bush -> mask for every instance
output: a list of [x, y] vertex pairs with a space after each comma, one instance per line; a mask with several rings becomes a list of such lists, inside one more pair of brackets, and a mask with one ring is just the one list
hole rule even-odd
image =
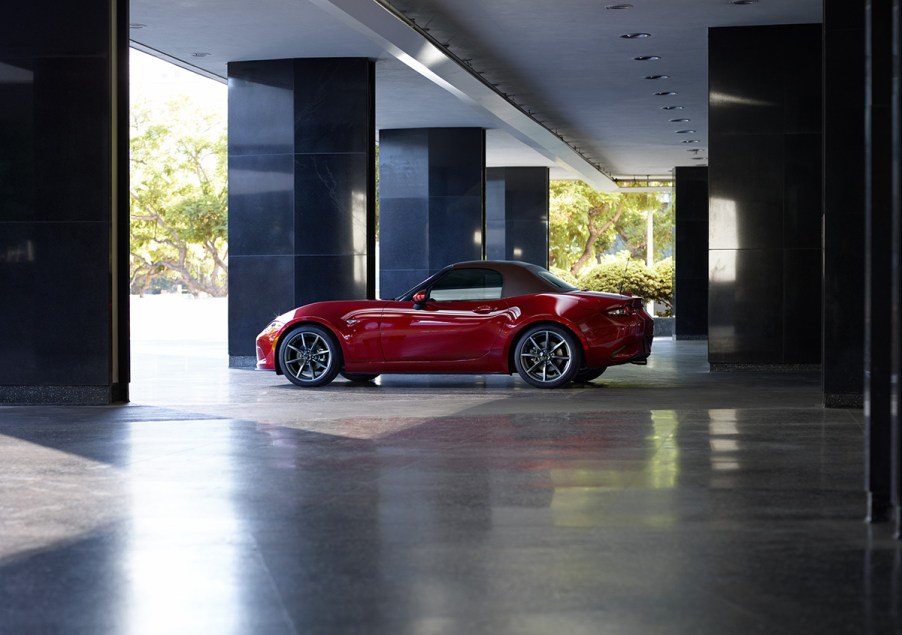
[[580, 283], [577, 277], [575, 276], [567, 270], [559, 268], [552, 266], [550, 268], [550, 272], [557, 277], [563, 281], [568, 283], [574, 286], [580, 287]]
[[671, 257], [658, 262], [651, 269], [642, 261], [629, 258], [629, 252], [624, 251], [614, 256], [603, 256], [601, 263], [586, 270], [579, 277], [577, 286], [589, 290], [638, 296], [648, 301], [654, 301], [667, 305], [667, 314], [672, 313], [672, 304], [674, 265]]
[[649, 297], [659, 303], [665, 304], [667, 308], [663, 315], [672, 315], [673, 290], [673, 286], [675, 271], [675, 266], [672, 258], [667, 258], [655, 263], [653, 273], [654, 286], [653, 292]]
[[599, 264], [584, 271], [579, 277], [579, 286], [588, 290], [639, 296], [650, 300], [654, 284], [651, 272], [643, 262], [635, 259], [629, 259], [628, 252], [622, 252], [614, 256], [604, 256]]

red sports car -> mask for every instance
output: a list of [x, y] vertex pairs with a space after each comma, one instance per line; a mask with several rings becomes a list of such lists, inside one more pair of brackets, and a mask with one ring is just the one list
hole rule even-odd
[[308, 304], [275, 318], [256, 339], [257, 369], [277, 371], [298, 386], [313, 387], [329, 384], [340, 372], [349, 381], [368, 381], [384, 373], [518, 373], [525, 382], [540, 388], [556, 388], [572, 381], [587, 382], [599, 376], [607, 367], [627, 363], [645, 364], [651, 350], [654, 323], [644, 309], [641, 298], [578, 290], [537, 265], [507, 261], [471, 261], [448, 266], [395, 300], [326, 301]]

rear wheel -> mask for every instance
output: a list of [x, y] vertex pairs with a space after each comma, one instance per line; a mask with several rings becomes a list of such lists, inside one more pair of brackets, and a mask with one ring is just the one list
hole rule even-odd
[[523, 380], [534, 386], [542, 388], [556, 388], [572, 381], [580, 368], [581, 360], [581, 349], [577, 340], [567, 329], [554, 325], [545, 325], [532, 328], [526, 332], [517, 344], [514, 358], [516, 369]]
[[371, 381], [378, 377], [380, 374], [372, 373], [351, 373], [341, 372], [342, 377], [352, 382], [366, 382]]
[[341, 351], [333, 336], [324, 328], [312, 325], [303, 325], [291, 331], [286, 337], [279, 350], [278, 363], [283, 374], [294, 384], [304, 387], [315, 387], [328, 384], [337, 376], [342, 363]]

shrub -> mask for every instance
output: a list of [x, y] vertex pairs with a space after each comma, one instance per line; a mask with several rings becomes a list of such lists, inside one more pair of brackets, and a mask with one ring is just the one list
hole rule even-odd
[[629, 258], [629, 252], [624, 251], [614, 256], [604, 256], [599, 264], [588, 269], [579, 276], [579, 286], [589, 290], [634, 295], [648, 299], [653, 299], [654, 284], [653, 275], [642, 261]]
[[550, 272], [557, 277], [563, 281], [568, 283], [574, 286], [580, 287], [580, 283], [577, 277], [575, 276], [567, 270], [552, 266], [550, 268]]
[[665, 315], [672, 315], [673, 289], [675, 266], [672, 258], [667, 258], [654, 264], [653, 277], [654, 282], [653, 291], [649, 298], [666, 305]]
[[604, 256], [599, 264], [587, 269], [579, 276], [577, 286], [588, 290], [635, 295], [647, 301], [653, 301], [666, 305], [665, 315], [672, 315], [674, 264], [671, 257], [657, 262], [651, 269], [641, 260], [629, 258], [629, 252], [624, 251], [612, 256]]

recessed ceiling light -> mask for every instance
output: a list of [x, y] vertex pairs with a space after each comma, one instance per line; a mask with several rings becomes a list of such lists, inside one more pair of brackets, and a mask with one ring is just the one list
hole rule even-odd
[[696, 156], [697, 157], [692, 157], [691, 160], [702, 161], [707, 160], [706, 157], [702, 157]]
[[664, 91], [660, 92], [656, 92], [655, 95], [658, 96], [671, 96], [676, 95], [679, 93], [672, 91]]
[[633, 4], [615, 4], [611, 5], [607, 5], [605, 8], [609, 10], [618, 10], [629, 9], [633, 8]]
[[670, 79], [670, 75], [649, 75], [651, 76], [646, 76], [645, 79], [652, 80]]
[[669, 105], [671, 106], [666, 106], [660, 107], [664, 110], [670, 111], [677, 110], [681, 110], [685, 108], [683, 106]]
[[662, 56], [654, 55], [649, 55], [647, 56], [642, 56], [634, 57], [634, 60], [639, 61], [653, 61], [660, 60]]
[[749, 5], [754, 4], [758, 2], [758, 0], [731, 0], [731, 4], [738, 5]]
[[621, 35], [620, 37], [626, 39], [638, 39], [651, 38], [651, 33], [638, 32], [636, 33], [629, 33]]
[[146, 27], [146, 24], [138, 23], [132, 23], [129, 25], [130, 29], [142, 29]]
[[206, 57], [211, 55], [211, 53], [207, 52], [196, 52], [192, 53], [193, 58], [194, 57], [203, 58], [201, 57]]
[[696, 133], [696, 130], [692, 130], [686, 129], [688, 130], [682, 130], [674, 131], [678, 134], [692, 134]]
[[687, 144], [691, 144], [700, 143], [700, 141], [696, 139], [687, 139], [689, 140], [684, 140], [680, 143]]
[[688, 118], [674, 118], [676, 119], [672, 119], [668, 120], [672, 123], [676, 123], [689, 122], [692, 120]]

